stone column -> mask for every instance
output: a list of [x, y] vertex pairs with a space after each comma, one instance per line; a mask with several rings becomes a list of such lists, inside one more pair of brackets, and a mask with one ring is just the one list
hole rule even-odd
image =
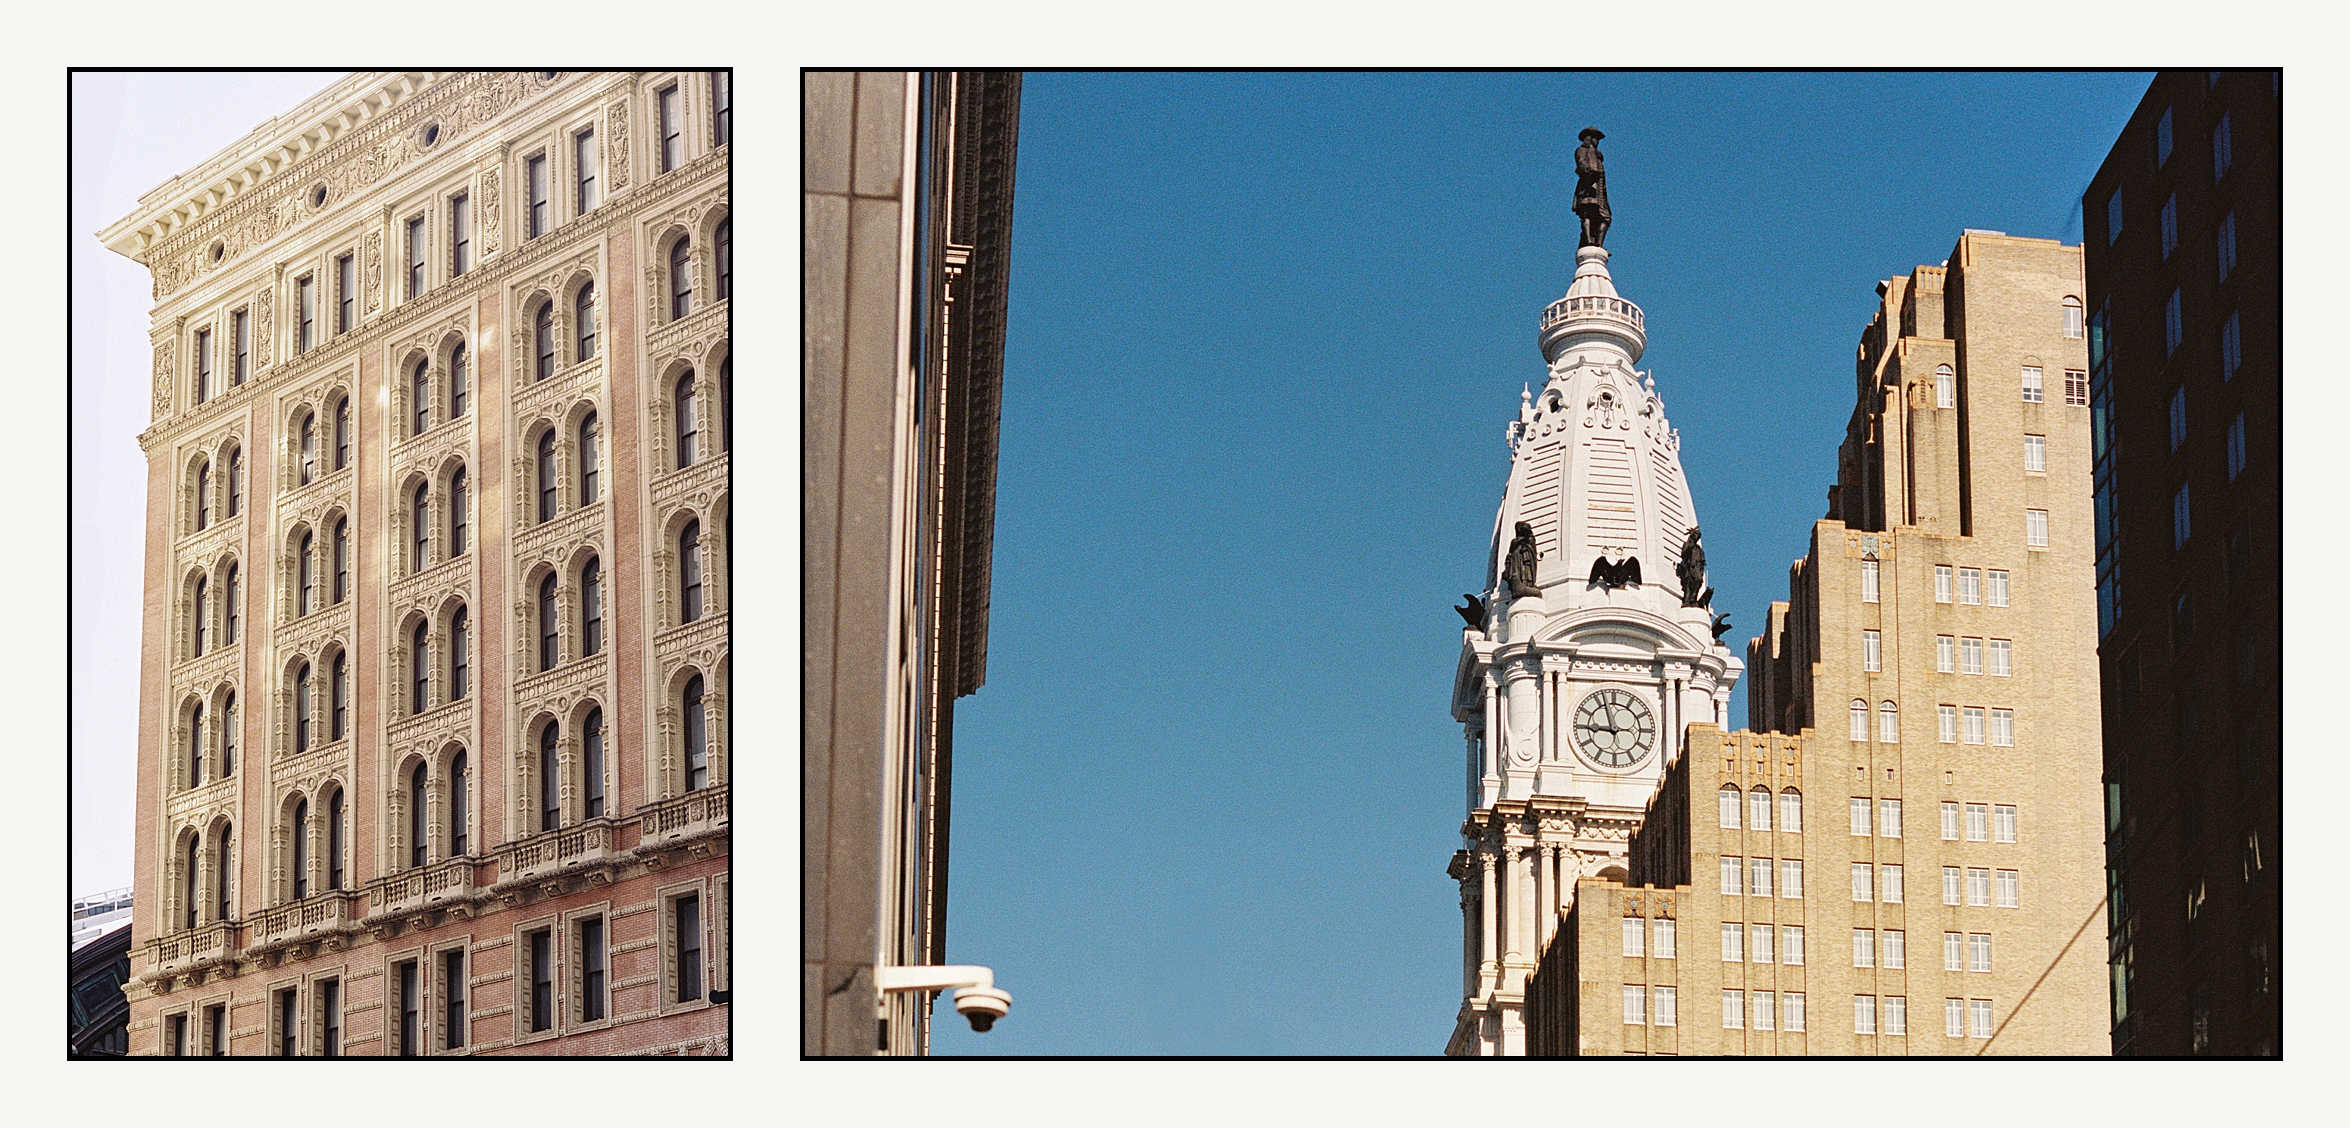
[[1552, 863], [1553, 847], [1547, 843], [1538, 843], [1534, 850], [1538, 889], [1536, 923], [1537, 930], [1535, 948], [1537, 952], [1543, 951], [1551, 938], [1556, 915], [1555, 877]]
[[1481, 945], [1479, 951], [1478, 975], [1481, 981], [1492, 983], [1498, 980], [1497, 909], [1495, 859], [1492, 853], [1480, 848], [1473, 855], [1481, 880], [1480, 914], [1481, 918]]
[[1497, 679], [1492, 669], [1488, 666], [1484, 673], [1485, 705], [1482, 731], [1483, 749], [1481, 782], [1482, 792], [1475, 806], [1487, 806], [1498, 793], [1502, 769], [1499, 761], [1501, 729]]

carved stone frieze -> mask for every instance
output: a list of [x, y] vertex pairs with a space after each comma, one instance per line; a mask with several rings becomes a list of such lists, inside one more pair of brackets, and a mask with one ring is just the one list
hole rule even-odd
[[362, 287], [365, 297], [365, 311], [371, 315], [380, 311], [383, 296], [382, 279], [382, 236], [380, 232], [370, 230], [363, 240], [361, 253]]
[[[600, 500], [593, 505], [575, 508], [545, 523], [528, 526], [513, 534], [511, 555], [517, 576], [525, 576], [542, 563], [562, 569], [567, 567], [577, 550], [584, 548], [592, 549], [609, 559], [603, 548], [601, 535], [604, 503]], [[536, 601], [534, 592], [521, 593], [529, 600]], [[530, 633], [535, 645], [535, 631]]]
[[[724, 306], [709, 302], [682, 319], [666, 320], [655, 317], [647, 321], [646, 352], [650, 360], [650, 371], [662, 371], [674, 360], [684, 360], [699, 367], [715, 345], [726, 338], [728, 326]], [[667, 299], [657, 271], [648, 274], [647, 284], [655, 304], [649, 312], [657, 315], [666, 312], [659, 304]]]
[[[271, 644], [280, 656], [289, 660], [296, 655], [305, 655], [315, 660], [327, 643], [336, 639], [348, 639], [353, 629], [353, 601], [347, 600], [338, 604], [331, 603], [309, 614], [280, 623], [271, 629]], [[322, 587], [322, 596], [329, 590]]]
[[609, 194], [616, 195], [626, 189], [630, 182], [630, 169], [628, 131], [629, 123], [628, 102], [624, 99], [610, 104], [607, 110], [608, 123], [604, 167], [609, 186]]
[[680, 508], [685, 508], [705, 517], [710, 515], [716, 502], [730, 491], [729, 458], [725, 453], [699, 460], [693, 466], [656, 477], [651, 491], [656, 511], [665, 517]]
[[153, 396], [151, 419], [160, 419], [170, 413], [173, 400], [173, 388], [176, 370], [176, 335], [158, 335], [154, 343]]
[[[437, 562], [422, 572], [395, 580], [390, 588], [389, 622], [396, 624], [412, 612], [433, 615], [452, 599], [471, 605], [473, 576], [470, 566], [474, 555], [470, 552], [463, 557]], [[395, 652], [404, 651], [409, 642], [406, 638], [390, 640]]]
[[215, 648], [202, 656], [176, 664], [171, 674], [173, 690], [171, 700], [178, 702], [191, 695], [209, 697], [212, 690], [223, 684], [237, 686], [242, 668], [243, 650], [241, 643]]
[[347, 789], [351, 785], [354, 771], [352, 757], [354, 741], [347, 735], [342, 739], [316, 746], [299, 755], [289, 754], [276, 758], [266, 766], [273, 799], [296, 791], [314, 797], [330, 779], [342, 781]]
[[500, 178], [498, 168], [494, 165], [481, 172], [478, 191], [478, 215], [480, 230], [481, 253], [485, 257], [496, 254], [499, 244], [499, 192]]
[[567, 719], [578, 704], [591, 699], [608, 703], [608, 652], [561, 664], [552, 670], [532, 674], [517, 681], [514, 690], [515, 709], [512, 715], [516, 729], [514, 748], [534, 748], [532, 720], [543, 713]]
[[703, 616], [700, 620], [666, 632], [656, 639], [656, 651], [664, 679], [689, 663], [703, 670], [712, 670], [730, 652], [727, 643], [728, 617], [721, 613]]

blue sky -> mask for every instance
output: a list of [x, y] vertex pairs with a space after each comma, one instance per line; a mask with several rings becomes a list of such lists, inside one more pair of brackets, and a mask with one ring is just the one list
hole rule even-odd
[[2082, 74], [1029, 74], [1021, 114], [987, 686], [957, 705], [947, 960], [989, 964], [1016, 1007], [989, 1035], [974, 1035], [942, 1002], [934, 1046], [940, 1054], [1427, 1054], [1440, 1052], [1460, 1000], [1460, 916], [1445, 864], [1458, 844], [1462, 736], [1444, 712], [1460, 634], [1450, 605], [1479, 584], [1521, 384], [1542, 379], [1535, 321], [1573, 272], [1572, 150], [1583, 125], [1606, 130], [1615, 283], [1648, 313], [1649, 367], [1676, 427], [1734, 649], [1751, 635], [1821, 514], [1853, 393], [1852, 353], [1882, 278], [1944, 260], [1964, 227], [2079, 241], [2078, 195], [2151, 80], [2145, 71]]

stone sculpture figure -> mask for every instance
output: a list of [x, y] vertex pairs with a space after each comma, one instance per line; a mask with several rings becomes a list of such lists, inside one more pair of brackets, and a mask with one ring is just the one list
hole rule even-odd
[[1582, 143], [1575, 152], [1577, 180], [1572, 209], [1582, 220], [1579, 246], [1604, 247], [1604, 240], [1612, 218], [1608, 204], [1603, 157], [1596, 145], [1605, 137], [1599, 129], [1587, 127], [1579, 135]]
[[1515, 524], [1515, 535], [1506, 555], [1503, 573], [1503, 580], [1512, 596], [1539, 596], [1540, 590], [1536, 582], [1536, 568], [1539, 558], [1534, 531], [1529, 522], [1520, 521]]
[[1686, 607], [1709, 606], [1711, 592], [1705, 585], [1706, 573], [1706, 562], [1699, 528], [1693, 525], [1687, 534], [1676, 571], [1681, 587], [1682, 606]]

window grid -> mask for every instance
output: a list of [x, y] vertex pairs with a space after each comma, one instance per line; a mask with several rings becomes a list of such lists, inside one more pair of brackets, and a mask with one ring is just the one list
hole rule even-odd
[[2064, 374], [2064, 401], [2067, 406], [2086, 407], [2089, 402], [2087, 371], [2077, 369], [2065, 369]]
[[1855, 797], [1848, 801], [1850, 821], [1850, 834], [1855, 837], [1867, 837], [1871, 835], [1871, 801], [1866, 798]]
[[1899, 735], [1898, 712], [1895, 702], [1888, 700], [1880, 703], [1878, 711], [1878, 742], [1889, 744], [1898, 743]]
[[1969, 867], [1966, 871], [1967, 885], [1966, 904], [1971, 907], [1988, 907], [1990, 903], [1990, 871], [1986, 868]]
[[1943, 882], [1943, 904], [1953, 906], [1961, 904], [1962, 870], [1958, 867], [1946, 866], [1942, 868]]
[[1749, 794], [1749, 821], [1751, 828], [1760, 831], [1770, 830], [1771, 794], [1767, 788], [1759, 787]]
[[1767, 858], [1749, 858], [1748, 863], [1748, 895], [1766, 898], [1772, 896], [1772, 860]]
[[1962, 568], [1958, 570], [1959, 587], [1958, 603], [1962, 605], [1981, 605], [1981, 570], [1977, 568]]
[[1720, 829], [1741, 829], [1741, 803], [1739, 790], [1734, 786], [1724, 786], [1719, 793], [1719, 807]]
[[1988, 841], [1988, 804], [1969, 803], [1965, 805], [1967, 825], [1967, 841], [1978, 842]]
[[1983, 639], [1976, 637], [1963, 637], [1959, 639], [1960, 673], [1966, 675], [1980, 675], [1983, 671]]
[[1888, 1036], [1906, 1036], [1906, 996], [1888, 996], [1883, 999], [1883, 1026], [1882, 1033]]
[[1970, 933], [1967, 937], [1967, 968], [1968, 972], [1988, 973], [1992, 970], [1991, 963], [1991, 936], [1986, 933]]
[[1788, 966], [1800, 966], [1805, 964], [1804, 949], [1804, 928], [1799, 925], [1785, 925], [1780, 927], [1781, 963]]
[[1659, 986], [1652, 989], [1654, 1000], [1654, 1026], [1669, 1027], [1677, 1025], [1677, 988], [1672, 986]]
[[1876, 935], [1873, 929], [1863, 928], [1855, 928], [1852, 932], [1853, 958], [1852, 966], [1856, 968], [1872, 968], [1876, 967], [1875, 944]]
[[1852, 900], [1857, 903], [1873, 901], [1875, 881], [1873, 864], [1856, 862], [1851, 864]]
[[1881, 639], [1880, 632], [1876, 630], [1863, 630], [1863, 662], [1864, 672], [1881, 672]]
[[2014, 742], [2014, 715], [2012, 709], [1995, 708], [1991, 709], [1991, 736], [1990, 743], [1994, 746], [2012, 746]]
[[1856, 699], [1850, 703], [1848, 710], [1850, 739], [1855, 742], [1865, 742], [1868, 738], [1868, 724], [1869, 710], [1866, 702]]
[[2027, 473], [2046, 473], [2046, 436], [2027, 433], [2024, 437], [2024, 468]]
[[1647, 990], [1644, 985], [1623, 985], [1623, 1022], [1627, 1025], [1646, 1025], [1648, 1021], [1647, 1014]]
[[1902, 971], [1906, 966], [1905, 931], [1896, 929], [1889, 929], [1882, 932], [1880, 948], [1883, 968]]
[[1899, 864], [1886, 864], [1878, 867], [1880, 882], [1879, 898], [1882, 903], [1895, 904], [1903, 903], [1903, 866]]
[[1958, 841], [1960, 836], [1959, 803], [1946, 801], [1940, 804], [1941, 824], [1941, 839], [1947, 841]]
[[1646, 919], [1639, 917], [1625, 917], [1622, 923], [1622, 955], [1626, 957], [1641, 957], [1645, 955], [1644, 941], [1647, 930]]
[[1862, 602], [1867, 603], [1879, 602], [1879, 562], [1874, 560], [1862, 560], [1861, 565], [1861, 576]]
[[2020, 871], [2003, 869], [1995, 871], [1996, 887], [1996, 907], [2011, 908], [2020, 907], [2019, 885]]
[[1877, 998], [1872, 995], [1855, 995], [1853, 999], [1854, 1007], [1854, 1030], [1856, 1034], [1872, 1035], [1877, 1033]]
[[1676, 958], [1676, 921], [1670, 918], [1656, 918], [1651, 923], [1651, 945], [1653, 958], [1666, 959]]
[[1734, 989], [1723, 989], [1722, 994], [1722, 1024], [1724, 1029], [1745, 1029], [1745, 991]]
[[1878, 837], [1897, 839], [1902, 837], [1901, 801], [1897, 799], [1879, 799]]
[[2032, 547], [2048, 547], [2048, 511], [2044, 509], [2027, 509], [2027, 546]]
[[1953, 568], [1947, 565], [1936, 565], [1934, 569], [1935, 583], [1935, 602], [1940, 603], [1952, 603], [1953, 581]]
[[2021, 371], [2021, 397], [2023, 402], [2040, 403], [2044, 401], [2043, 378], [2043, 369], [2037, 366], [2022, 366]]
[[1779, 829], [1783, 832], [1795, 833], [1802, 831], [1802, 810], [1801, 793], [1791, 788], [1781, 792], [1779, 799]]
[[1743, 859], [1739, 857], [1723, 856], [1720, 860], [1720, 884], [1719, 893], [1723, 896], [1742, 896], [1744, 887], [1743, 874]]
[[1956, 640], [1954, 636], [1946, 635], [1936, 635], [1936, 672], [1941, 673], [1955, 673], [1955, 658]]
[[1957, 743], [1957, 706], [1944, 704], [1937, 707], [1938, 739], [1941, 743]]
[[1769, 924], [1749, 924], [1748, 929], [1748, 942], [1749, 962], [1767, 964], [1775, 962], [1775, 943], [1774, 926]]
[[1989, 1039], [1993, 1033], [1993, 1016], [1991, 999], [1970, 999], [1969, 1004], [1970, 1028], [1970, 1037], [1974, 1039]]
[[1775, 995], [1771, 992], [1758, 990], [1753, 993], [1752, 1029], [1760, 1031], [1769, 1031], [1774, 1029], [1775, 1017]]
[[1988, 605], [1995, 607], [2010, 607], [2010, 572], [2004, 569], [1991, 569], [1986, 572]]
[[1780, 859], [1780, 897], [1787, 899], [1801, 899], [1803, 895], [1803, 861], [1799, 859]]
[[1738, 923], [1722, 923], [1719, 928], [1720, 936], [1721, 960], [1726, 963], [1744, 962], [1743, 948], [1744, 926]]
[[2011, 844], [2017, 841], [2016, 806], [2003, 804], [1993, 806], [1994, 842]]

